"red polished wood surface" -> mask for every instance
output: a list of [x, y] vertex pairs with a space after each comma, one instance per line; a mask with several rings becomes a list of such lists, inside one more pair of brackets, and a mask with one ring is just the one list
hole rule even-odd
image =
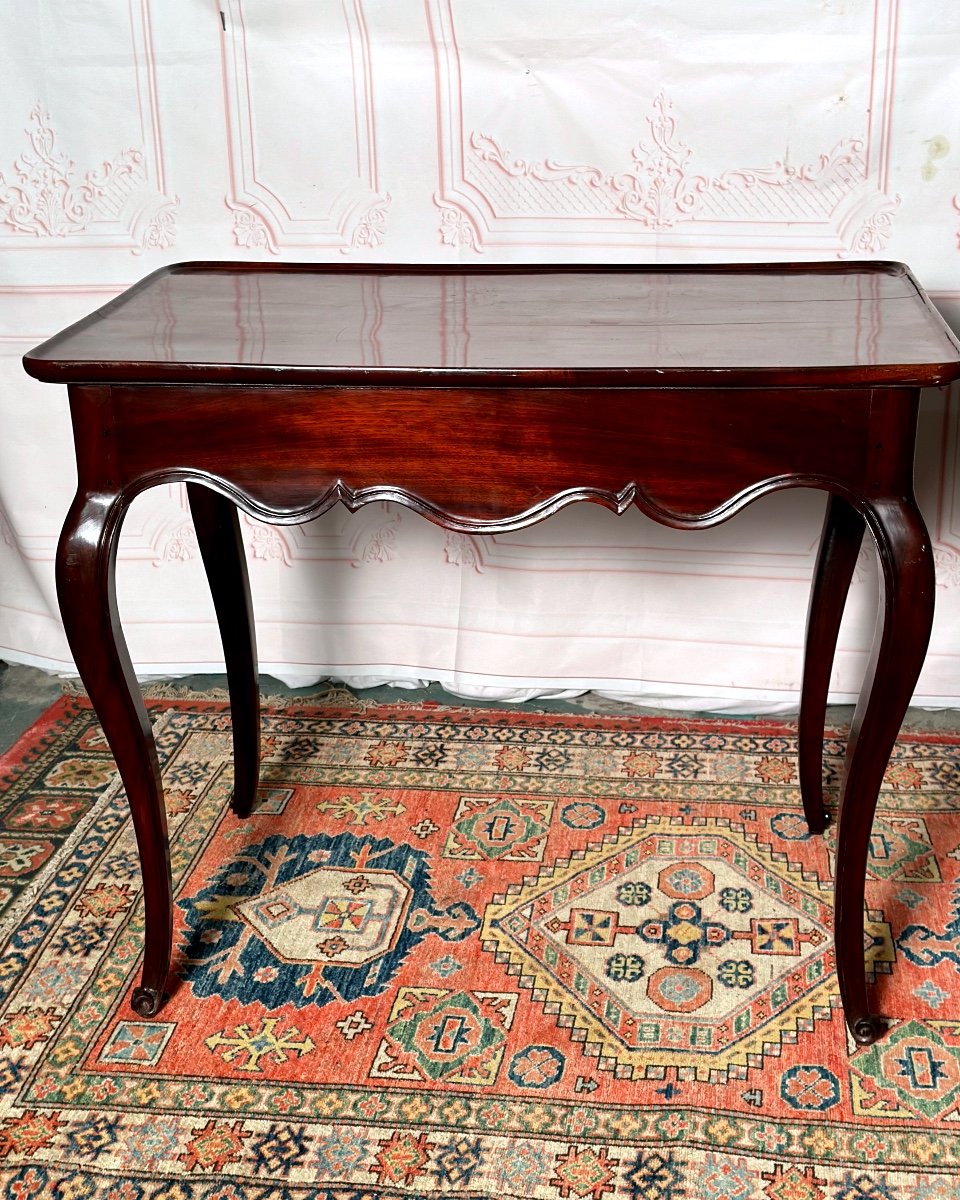
[[26, 357], [28, 371], [50, 381], [208, 381], [360, 383], [526, 383], [536, 386], [547, 380], [617, 386], [621, 384], [683, 386], [793, 383], [838, 384], [868, 377], [875, 382], [935, 385], [957, 376], [958, 345], [903, 264], [878, 262], [717, 267], [567, 268], [527, 267], [465, 268], [420, 267], [348, 268], [337, 266], [198, 263], [162, 268], [92, 316], [64, 331]]
[[269, 521], [302, 522], [340, 501], [352, 509], [374, 500], [397, 500], [450, 528], [494, 533], [531, 524], [573, 501], [590, 500], [620, 511], [633, 503], [660, 522], [690, 529], [718, 523], [766, 493], [786, 487], [817, 486], [830, 495], [811, 596], [801, 703], [799, 762], [803, 808], [812, 831], [823, 830], [822, 751], [826, 697], [845, 598], [865, 528], [878, 549], [884, 587], [871, 660], [851, 731], [837, 832], [836, 957], [845, 1018], [857, 1041], [871, 1042], [884, 1028], [868, 1004], [863, 957], [864, 882], [872, 820], [883, 772], [922, 665], [933, 616], [934, 576], [931, 542], [913, 496], [913, 456], [919, 388], [960, 378], [960, 348], [908, 271], [895, 263], [674, 268], [380, 268], [199, 264], [164, 269], [26, 356], [25, 367], [41, 379], [69, 382], [79, 486], [58, 547], [58, 591], [69, 642], [118, 763], [132, 810], [145, 880], [145, 959], [132, 1006], [147, 1017], [161, 1005], [170, 965], [172, 885], [156, 750], [118, 620], [113, 569], [123, 517], [134, 495], [160, 482], [185, 481], [223, 641], [234, 725], [236, 814], [248, 815], [256, 797], [259, 707], [253, 617], [235, 505]]
[[556, 389], [359, 389], [277, 388], [266, 394], [251, 387], [192, 388], [119, 385], [111, 389], [111, 444], [117, 480], [127, 489], [168, 479], [174, 466], [184, 478], [198, 475], [221, 481], [230, 495], [253, 515], [275, 520], [304, 520], [340, 498], [353, 507], [366, 500], [399, 499], [450, 528], [496, 531], [528, 524], [575, 500], [592, 499], [620, 511], [632, 502], [668, 524], [696, 526], [717, 523], [762, 491], [781, 483], [819, 485], [852, 479], [864, 487], [870, 450], [867, 429], [874, 397], [870, 389], [817, 390], [792, 403], [781, 403], [780, 393], [762, 389], [592, 389], [588, 397]]

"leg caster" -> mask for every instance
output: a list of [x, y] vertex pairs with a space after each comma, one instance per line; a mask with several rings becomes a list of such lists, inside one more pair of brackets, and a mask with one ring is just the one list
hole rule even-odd
[[159, 1010], [164, 999], [163, 994], [158, 988], [137, 987], [134, 991], [131, 1000], [131, 1007], [136, 1014], [142, 1017], [149, 1018], [155, 1016]]
[[850, 1033], [857, 1044], [863, 1046], [872, 1045], [885, 1031], [886, 1027], [883, 1021], [875, 1016], [865, 1016], [857, 1019], [849, 1024]]

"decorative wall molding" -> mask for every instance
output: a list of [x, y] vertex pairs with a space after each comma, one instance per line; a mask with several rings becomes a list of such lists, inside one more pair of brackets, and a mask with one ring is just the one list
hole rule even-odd
[[343, 246], [342, 250], [345, 254], [350, 249], [372, 248], [383, 244], [387, 211], [392, 199], [389, 193], [373, 201], [352, 227], [351, 244], [349, 248]]
[[485, 549], [488, 543], [493, 542], [492, 538], [463, 534], [447, 531], [443, 551], [444, 560], [447, 564], [459, 567], [472, 569], [479, 574], [483, 573], [485, 566]]
[[[146, 563], [156, 567], [188, 561], [199, 556], [183, 484], [169, 484], [157, 487], [138, 497], [125, 518], [122, 531], [122, 560]], [[61, 524], [69, 505], [69, 496], [65, 496], [61, 511], [52, 510], [46, 505], [37, 506], [37, 519], [46, 527], [21, 531], [17, 538], [20, 554], [34, 563], [54, 563]], [[62, 455], [72, 454], [72, 448], [64, 447]], [[0, 508], [0, 521], [4, 514]]]
[[[365, 565], [392, 561], [397, 556], [398, 544], [397, 534], [403, 520], [403, 509], [390, 503], [369, 504], [355, 514], [337, 507], [320, 518], [302, 525], [280, 526], [260, 522], [241, 512], [239, 517], [250, 564], [271, 563], [289, 567], [306, 562], [349, 565], [357, 569]], [[147, 559], [156, 567], [199, 559], [199, 551], [184, 487], [180, 483], [153, 488], [139, 498], [135, 510], [140, 520], [125, 523], [123, 533], [124, 558]], [[48, 553], [33, 556], [52, 558], [56, 547], [56, 534], [44, 540], [49, 543]]]
[[117, 236], [137, 254], [150, 249], [166, 249], [174, 244], [176, 236], [175, 214], [180, 198], [163, 196], [151, 184], [146, 156], [141, 149], [129, 148], [117, 152], [113, 157], [79, 176], [75, 162], [60, 150], [49, 113], [39, 101], [28, 114], [30, 123], [24, 130], [30, 146], [17, 158], [8, 172], [0, 171], [0, 233], [5, 238], [25, 235], [36, 249], [37, 240], [55, 243], [60, 240], [95, 237], [98, 245], [113, 244]]
[[228, 198], [226, 202], [234, 213], [233, 233], [235, 242], [240, 248], [252, 250], [267, 249], [274, 253], [279, 253], [278, 248], [267, 226], [257, 213], [247, 208], [235, 207]]
[[444, 200], [440, 192], [435, 192], [433, 200], [440, 214], [439, 235], [442, 246], [465, 247], [481, 251], [479, 232], [467, 213], [453, 202]]
[[[631, 148], [631, 162], [624, 170], [610, 174], [592, 165], [564, 165], [549, 159], [534, 163], [514, 158], [491, 136], [473, 131], [469, 141], [468, 178], [480, 184], [484, 177], [477, 164], [487, 164], [513, 180], [564, 186], [572, 208], [575, 201], [600, 209], [603, 215], [619, 215], [654, 231], [670, 230], [687, 220], [749, 215], [755, 221], [778, 219], [787, 207], [793, 220], [827, 219], [837, 207], [838, 199], [858, 189], [864, 178], [863, 139], [843, 139], [814, 163], [794, 166], [780, 160], [765, 168], [734, 168], [712, 178], [692, 171], [693, 150], [679, 136], [672, 102], [662, 89], [653, 100], [646, 122], [648, 132]], [[518, 205], [527, 202], [533, 210], [533, 197], [517, 196]]]
[[[513, 158], [491, 135], [471, 133], [465, 178], [481, 190], [502, 191], [502, 182], [494, 189], [480, 163], [516, 182], [514, 199], [518, 210], [526, 205], [534, 214], [537, 201], [545, 206], [562, 186], [570, 208], [601, 207], [603, 217], [622, 217], [653, 233], [673, 230], [685, 222], [732, 219], [741, 220], [745, 211], [752, 223], [778, 222], [786, 209], [797, 222], [833, 223], [842, 249], [852, 253], [875, 254], [887, 244], [899, 198], [862, 194], [866, 168], [863, 139], [849, 138], [838, 143], [814, 163], [793, 166], [780, 160], [765, 168], [729, 170], [711, 178], [691, 171], [692, 149], [678, 137], [672, 103], [662, 90], [653, 101], [651, 114], [647, 116], [648, 136], [632, 147], [629, 167], [611, 175], [592, 165], [564, 165], [549, 159], [533, 163]], [[456, 209], [446, 205], [441, 216], [441, 242], [447, 236]], [[478, 240], [464, 213], [459, 227], [470, 231], [460, 244]], [[522, 186], [530, 183], [548, 185], [552, 196], [536, 195], [549, 189]]]
[[546, 155], [537, 159], [517, 157], [506, 147], [501, 131], [472, 128], [465, 97], [469, 60], [458, 40], [451, 0], [426, 0], [436, 63], [440, 180], [433, 199], [440, 215], [439, 238], [443, 246], [475, 249], [520, 245], [641, 246], [709, 252], [720, 244], [724, 253], [784, 249], [841, 256], [879, 253], [887, 245], [900, 198], [888, 192], [890, 108], [893, 84], [892, 57], [899, 0], [876, 0], [871, 33], [864, 43], [865, 66], [871, 81], [869, 101], [852, 133], [822, 150], [815, 160], [795, 165], [780, 157], [761, 167], [734, 166], [711, 175], [698, 169], [695, 149], [685, 140], [673, 110], [673, 100], [663, 88], [651, 99], [637, 139], [624, 166], [611, 171], [591, 163], [568, 163]]
[[[276, 526], [254, 520], [244, 513], [239, 515], [250, 564], [269, 563], [292, 567], [298, 562], [337, 562], [357, 568], [367, 565], [392, 561], [397, 555], [397, 533], [402, 522], [402, 509], [388, 504], [368, 505], [360, 514], [334, 513], [302, 526]], [[140, 524], [129, 529], [124, 527], [125, 558], [148, 558], [155, 568], [199, 559], [199, 548], [183, 485], [174, 484], [155, 489], [139, 499]], [[0, 511], [0, 538], [4, 537], [3, 515]], [[50, 537], [51, 556], [55, 549], [56, 537]]]
[[[296, 169], [305, 172], [305, 192], [296, 196], [284, 191], [284, 183], [267, 178], [260, 148], [271, 132], [256, 121], [258, 90], [270, 85], [253, 70], [248, 40], [254, 36], [244, 0], [222, 0], [221, 11], [223, 26], [222, 54], [228, 141], [229, 190], [224, 202], [233, 216], [233, 239], [240, 249], [278, 254], [285, 249], [338, 249], [345, 254], [378, 246], [383, 242], [390, 195], [381, 193], [379, 186], [370, 46], [362, 0], [348, 0], [328, 10], [345, 22], [352, 86], [350, 112], [333, 112], [321, 104], [314, 114], [300, 110], [292, 116], [298, 124], [308, 127], [312, 118], [319, 130], [333, 122], [354, 130], [349, 160], [334, 161], [318, 136], [316, 161], [295, 163]], [[282, 77], [287, 68], [283, 58], [274, 64]]]
[[402, 522], [402, 509], [383, 504], [380, 521], [371, 525], [361, 523], [352, 542], [353, 556], [350, 561], [352, 566], [356, 568], [373, 563], [385, 563], [395, 559], [397, 551], [397, 532]]
[[[4, 249], [39, 250], [119, 248], [138, 254], [172, 247], [176, 239], [179, 196], [167, 194], [156, 84], [156, 58], [153, 50], [151, 0], [131, 0], [120, 9], [126, 43], [111, 47], [121, 56], [128, 53], [134, 91], [116, 98], [123, 110], [135, 118], [143, 140], [109, 151], [100, 164], [77, 168], [69, 153], [69, 140], [58, 132], [53, 121], [63, 120], [64, 104], [51, 103], [53, 118], [42, 100], [29, 111], [26, 133], [27, 146], [12, 165], [0, 164], [0, 244]], [[23, 97], [25, 113], [31, 98]], [[9, 119], [11, 101], [8, 93], [7, 114]]]
[[0, 171], [0, 221], [15, 232], [40, 237], [63, 237], [86, 231], [93, 220], [100, 218], [114, 219], [129, 195], [146, 182], [142, 154], [132, 149], [124, 150], [98, 168], [89, 170], [81, 180], [75, 179], [75, 163], [57, 149], [55, 132], [51, 126], [49, 115], [39, 102], [29, 113], [30, 126], [24, 129], [31, 146], [13, 164], [13, 183]]
[[[153, 533], [152, 544], [154, 551], [153, 566], [158, 567], [173, 563], [181, 563], [199, 558], [199, 548], [192, 519], [188, 516], [184, 521], [175, 516], [173, 521], [159, 524]], [[292, 566], [293, 558], [289, 544], [281, 531], [276, 526], [268, 526], [254, 521], [241, 512], [240, 517], [250, 563], [273, 562], [288, 567]]]
[[893, 218], [901, 203], [901, 196], [886, 197], [882, 196], [867, 197], [865, 202], [839, 223], [837, 231], [847, 253], [856, 256], [875, 256], [884, 251], [892, 233]]
[[133, 250], [133, 254], [139, 254], [146, 250], [161, 250], [171, 248], [176, 242], [176, 211], [180, 204], [179, 196], [170, 201], [166, 201], [159, 206], [149, 220], [144, 231], [141, 245]]
[[248, 531], [248, 540], [249, 554], [253, 561], [276, 563], [289, 568], [293, 565], [293, 555], [289, 541], [282, 531], [275, 526], [270, 526], [254, 521], [245, 514], [241, 514], [241, 521]]
[[196, 535], [192, 521], [186, 520], [159, 531], [154, 543], [155, 554], [152, 564], [156, 568], [171, 563], [179, 563], [189, 561], [198, 557], [198, 547]]
[[955, 547], [944, 545], [936, 545], [934, 549], [934, 555], [937, 586], [943, 589], [952, 589], [960, 586], [960, 553]]

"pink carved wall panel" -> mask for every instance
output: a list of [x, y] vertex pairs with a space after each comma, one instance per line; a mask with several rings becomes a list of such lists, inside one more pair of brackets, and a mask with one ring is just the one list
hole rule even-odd
[[[960, 77], [960, 6], [899, 0], [795, 0], [788, 9], [757, 0], [717, 6], [694, 1], [606, 0], [600, 6], [541, 0], [518, 5], [419, 0], [381, 6], [365, 0], [128, 0], [102, 5], [36, 0], [9, 8], [0, 45], [0, 590], [0, 656], [70, 670], [52, 585], [56, 538], [75, 483], [65, 394], [27, 379], [18, 360], [34, 343], [101, 304], [155, 265], [186, 258], [307, 259], [342, 261], [679, 261], [887, 257], [908, 260], [956, 328], [960, 328], [960, 141], [954, 116]], [[773, 496], [723, 527], [697, 534], [671, 532], [642, 518], [579, 505], [524, 533], [477, 538], [446, 533], [392, 505], [334, 512], [302, 528], [273, 528], [243, 519], [264, 670], [301, 682], [329, 672], [355, 680], [440, 680], [465, 694], [524, 695], [598, 688], [669, 703], [754, 708], [795, 702], [806, 602], [824, 501], [811, 493]], [[126, 525], [117, 576], [133, 657], [143, 673], [218, 669], [220, 649], [182, 489], [170, 486], [138, 498]], [[939, 610], [917, 700], [960, 705], [960, 392], [924, 398], [916, 488], [936, 545]], [[836, 699], [855, 694], [863, 670], [877, 585], [873, 555], [862, 554], [833, 679]], [[443, 353], [451, 364], [462, 362], [471, 333], [454, 287]], [[372, 285], [366, 295], [370, 335], [380, 328], [380, 298]]]
[[238, 248], [276, 252], [289, 248], [349, 250], [380, 245], [390, 197], [379, 192], [374, 96], [370, 46], [362, 0], [319, 6], [309, 0], [294, 0], [281, 8], [253, 0], [225, 0], [222, 6], [224, 99], [228, 117], [229, 207], [234, 214], [234, 235]]
[[[168, 193], [158, 119], [155, 61], [152, 44], [150, 0], [136, 0], [128, 5], [107, 6], [98, 14], [95, 49], [109, 52], [122, 66], [113, 68], [97, 87], [91, 68], [92, 46], [82, 45], [83, 21], [70, 10], [47, 3], [22, 6], [17, 12], [18, 35], [6, 41], [4, 122], [0, 132], [0, 249], [34, 252], [41, 248], [128, 249], [136, 253], [174, 246], [178, 197]], [[53, 33], [59, 54], [42, 76], [30, 78], [36, 64], [32, 56], [15, 53], [23, 41], [48, 42]]]
[[[567, 246], [654, 250], [679, 255], [764, 256], [789, 250], [794, 256], [874, 255], [885, 248], [901, 197], [890, 193], [889, 165], [898, 0], [850, 6], [852, 16], [831, 5], [803, 3], [804, 39], [844, 40], [846, 55], [821, 62], [793, 61], [777, 7], [749, 4], [737, 23], [749, 37], [730, 35], [702, 48], [684, 46], [690, 6], [603, 5], [591, 40], [601, 48], [598, 55], [560, 55], [556, 62], [543, 62], [537, 31], [558, 20], [554, 6], [537, 5], [540, 21], [525, 22], [504, 52], [515, 85], [506, 94], [490, 87], [490, 48], [495, 45], [489, 12], [447, 0], [427, 0], [435, 58], [440, 152], [437, 204], [443, 242], [482, 250], [495, 246]], [[605, 86], [629, 99], [628, 107], [605, 122], [589, 98]], [[820, 109], [822, 119], [814, 130], [795, 128], [789, 116], [798, 92]], [[554, 121], [552, 87], [586, 102], [564, 122]], [[797, 70], [793, 93], [781, 85], [784, 67]], [[558, 19], [574, 41], [581, 20]], [[661, 57], [665, 43], [676, 51], [673, 62]], [[753, 114], [763, 96], [764, 121]], [[711, 75], [694, 70], [702, 57]]]

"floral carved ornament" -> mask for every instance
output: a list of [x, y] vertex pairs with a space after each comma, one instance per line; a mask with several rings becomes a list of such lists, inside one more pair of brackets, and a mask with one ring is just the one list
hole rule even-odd
[[[567, 207], [569, 216], [621, 217], [651, 232], [671, 230], [685, 222], [749, 218], [756, 222], [828, 222], [847, 201], [854, 208], [853, 219], [845, 221], [840, 232], [844, 250], [864, 254], [878, 253], [887, 244], [900, 198], [874, 193], [865, 206], [855, 203], [867, 180], [864, 141], [860, 138], [844, 138], [815, 162], [795, 165], [779, 160], [767, 167], [730, 169], [712, 177], [692, 170], [693, 151], [679, 136], [671, 102], [662, 90], [655, 98], [646, 120], [647, 134], [632, 147], [630, 165], [623, 171], [609, 172], [590, 164], [565, 164], [549, 158], [535, 162], [515, 157], [493, 137], [477, 130], [470, 135], [463, 179], [481, 191], [492, 170], [498, 178], [515, 181], [515, 190], [508, 194], [525, 216], [554, 214], [558, 206]], [[452, 200], [439, 194], [434, 198], [441, 215], [440, 240], [444, 245], [479, 247], [478, 233], [468, 215]], [[555, 201], [534, 211], [538, 190]], [[556, 188], [565, 189], [569, 204], [565, 205]]]
[[[143, 152], [136, 148], [125, 149], [77, 179], [75, 163], [57, 147], [50, 116], [39, 103], [29, 113], [31, 124], [25, 131], [31, 145], [13, 164], [11, 179], [0, 171], [0, 229], [6, 227], [12, 233], [46, 239], [62, 239], [89, 232], [96, 223], [126, 224], [126, 232], [138, 242], [136, 253], [146, 249], [166, 249], [175, 241], [175, 211], [179, 199], [168, 199], [151, 188]], [[145, 191], [153, 211], [148, 221], [143, 221]], [[134, 213], [125, 220], [126, 212]]]

